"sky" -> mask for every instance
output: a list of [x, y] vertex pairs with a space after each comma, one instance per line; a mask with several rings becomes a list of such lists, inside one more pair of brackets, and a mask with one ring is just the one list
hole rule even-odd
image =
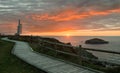
[[18, 19], [20, 19], [23, 27], [22, 30], [22, 35], [38, 35], [45, 36], [43, 35], [50, 36], [120, 36], [120, 0], [77, 0], [0, 0], [0, 33], [9, 34], [15, 34], [17, 29], [18, 21]]

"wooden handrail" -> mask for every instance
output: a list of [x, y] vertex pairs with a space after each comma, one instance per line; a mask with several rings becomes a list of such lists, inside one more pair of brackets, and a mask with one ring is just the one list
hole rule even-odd
[[96, 51], [103, 52], [116, 54], [120, 54], [120, 52], [111, 51], [105, 50], [96, 49], [86, 48], [82, 48], [86, 50]]
[[[53, 51], [55, 51], [60, 53], [67, 54], [67, 55], [75, 56], [75, 57], [78, 57], [78, 55], [77, 54], [68, 53], [68, 52], [60, 51], [60, 50], [54, 50], [54, 49], [48, 47], [45, 47], [46, 48]], [[43, 46], [44, 47], [44, 46]]]

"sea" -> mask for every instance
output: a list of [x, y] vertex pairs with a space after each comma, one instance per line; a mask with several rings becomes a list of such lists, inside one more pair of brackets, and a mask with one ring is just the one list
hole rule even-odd
[[[113, 51], [120, 52], [120, 36], [49, 36], [49, 37], [58, 39], [60, 41], [66, 43], [70, 43], [74, 46], [77, 46], [82, 45], [82, 47], [86, 48], [99, 49], [104, 50], [108, 50]], [[103, 60], [116, 62], [120, 64], [120, 55], [119, 54], [115, 54], [102, 52], [92, 51], [88, 51], [90, 52], [94, 55], [98, 57], [99, 59], [103, 59]], [[109, 44], [98, 44], [94, 45], [86, 44], [85, 43], [86, 40], [93, 39], [94, 38], [99, 38], [104, 40], [109, 41]]]

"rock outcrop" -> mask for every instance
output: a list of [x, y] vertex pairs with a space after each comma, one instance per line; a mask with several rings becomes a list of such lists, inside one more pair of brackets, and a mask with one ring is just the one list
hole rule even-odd
[[70, 43], [66, 43], [66, 45], [68, 45], [72, 46], [73, 45], [69, 42]]
[[94, 39], [87, 40], [86, 39], [85, 44], [108, 44], [110, 42], [97, 38], [92, 38]]

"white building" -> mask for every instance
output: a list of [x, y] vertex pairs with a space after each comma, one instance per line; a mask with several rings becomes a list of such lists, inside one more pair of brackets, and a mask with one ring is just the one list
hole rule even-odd
[[20, 18], [18, 21], [17, 31], [15, 35], [19, 35], [22, 34], [22, 24], [20, 22]]

